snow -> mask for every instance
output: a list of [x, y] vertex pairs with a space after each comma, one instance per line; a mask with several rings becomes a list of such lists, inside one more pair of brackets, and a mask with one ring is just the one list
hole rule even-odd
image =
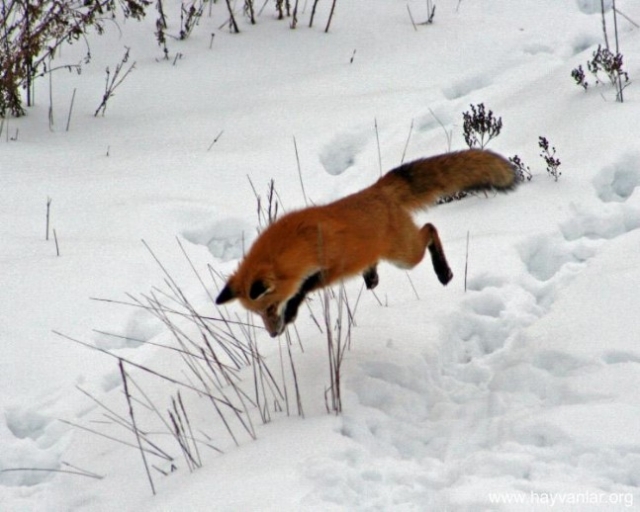
[[[36, 104], [24, 118], [6, 120], [0, 139], [0, 341], [0, 511], [227, 511], [436, 510], [440, 511], [575, 510], [633, 510], [640, 502], [640, 358], [637, 284], [640, 280], [640, 156], [636, 131], [640, 110], [635, 82], [626, 88], [623, 105], [606, 84], [584, 91], [572, 82], [569, 71], [588, 60], [603, 38], [599, 0], [438, 1], [434, 24], [412, 27], [405, 1], [339, 0], [329, 34], [323, 32], [330, 3], [320, 2], [315, 28], [308, 29], [309, 4], [296, 31], [276, 19], [270, 3], [253, 27], [243, 18], [239, 36], [219, 28], [225, 19], [225, 5], [216, 3], [187, 41], [168, 40], [172, 59], [164, 61], [153, 37], [155, 11], [144, 22], [112, 24], [104, 36], [89, 38], [93, 58], [80, 75], [58, 71], [53, 77], [54, 128], [48, 125], [49, 80], [36, 82]], [[511, 195], [473, 197], [433, 208], [417, 217], [437, 225], [455, 278], [443, 289], [426, 261], [409, 273], [382, 264], [376, 296], [361, 289], [360, 279], [344, 284], [356, 318], [342, 368], [342, 414], [326, 413], [329, 366], [326, 341], [309, 312], [324, 326], [319, 295], [301, 309], [290, 349], [305, 417], [299, 416], [286, 337], [274, 341], [261, 329], [250, 329], [265, 363], [289, 402], [267, 389], [268, 423], [254, 406], [240, 415], [251, 427], [224, 409], [235, 442], [199, 384], [185, 356], [164, 347], [190, 337], [202, 345], [200, 330], [185, 318], [174, 318], [173, 328], [143, 309], [90, 298], [127, 302], [153, 296], [173, 305], [167, 271], [202, 317], [253, 320], [236, 304], [218, 312], [210, 300], [257, 233], [255, 190], [265, 202], [268, 181], [273, 178], [282, 208], [304, 207], [300, 178], [309, 202], [322, 203], [372, 184], [383, 170], [412, 159], [464, 147], [461, 113], [480, 101], [504, 120], [503, 131], [488, 147], [507, 156], [520, 155], [534, 176]], [[179, 391], [199, 445], [202, 467], [191, 469], [149, 402], [165, 417]], [[174, 460], [148, 455], [156, 494], [152, 494], [134, 434], [125, 427], [130, 414], [116, 358], [124, 358], [139, 426]], [[105, 117], [92, 117], [104, 91], [104, 67], [116, 65], [128, 46], [137, 65], [109, 102]], [[620, 46], [632, 83], [640, 76], [638, 28], [620, 18]], [[558, 182], [547, 176], [537, 145], [539, 135], [548, 137], [562, 163]], [[241, 390], [255, 397], [252, 365], [233, 372]], [[47, 197], [61, 252], [44, 239]], [[179, 1], [166, 2], [173, 34], [179, 31]], [[640, 4], [618, 0], [620, 11], [638, 23]], [[80, 44], [64, 48], [60, 62], [76, 62], [84, 52]], [[416, 23], [426, 18], [425, 2], [408, 1]], [[69, 132], [64, 128], [73, 89], [77, 90]], [[133, 365], [150, 368], [182, 384], [162, 380]], [[241, 408], [233, 388], [217, 389]], [[90, 351], [69, 337], [100, 349]]]

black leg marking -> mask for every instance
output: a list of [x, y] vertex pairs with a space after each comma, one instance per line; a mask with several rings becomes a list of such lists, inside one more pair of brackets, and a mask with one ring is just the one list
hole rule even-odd
[[374, 289], [379, 283], [379, 276], [377, 272], [377, 265], [373, 265], [363, 272], [362, 276], [363, 276], [365, 283], [367, 289]]
[[285, 325], [291, 323], [296, 319], [298, 311], [300, 304], [304, 301], [305, 296], [299, 292], [288, 301], [285, 307], [284, 314], [284, 321]]
[[431, 256], [433, 267], [439, 281], [444, 285], [448, 284], [449, 281], [453, 278], [453, 274], [449, 266], [445, 256], [441, 249], [435, 246], [435, 244], [429, 245], [429, 249]]
[[322, 272], [320, 271], [311, 275], [304, 281], [296, 294], [289, 299], [285, 307], [283, 316], [285, 325], [291, 323], [296, 319], [298, 310], [308, 293], [322, 286], [323, 280]]

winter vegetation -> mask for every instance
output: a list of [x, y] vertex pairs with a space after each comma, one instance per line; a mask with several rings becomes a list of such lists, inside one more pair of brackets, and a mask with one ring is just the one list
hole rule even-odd
[[[140, 0], [60, 1], [6, 0], [0, 8], [0, 334], [0, 510], [9, 512], [160, 511], [398, 511], [623, 511], [640, 507], [640, 349], [637, 341], [640, 273], [640, 151], [637, 143], [640, 4], [631, 0], [537, 0], [474, 2], [467, 0], [266, 0]], [[379, 286], [369, 291], [358, 278], [311, 295], [300, 308], [296, 322], [275, 339], [237, 303], [217, 307], [214, 299], [258, 233], [286, 211], [336, 199], [367, 186], [404, 161], [468, 147], [486, 148], [511, 159], [520, 180], [517, 190], [507, 195], [472, 194], [449, 197], [416, 217], [437, 227], [455, 278], [442, 288], [427, 260], [409, 272], [381, 263]]]

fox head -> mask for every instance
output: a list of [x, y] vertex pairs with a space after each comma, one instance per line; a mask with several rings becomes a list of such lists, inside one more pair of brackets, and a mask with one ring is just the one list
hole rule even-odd
[[298, 289], [295, 283], [281, 278], [277, 278], [273, 271], [265, 268], [253, 271], [248, 279], [241, 271], [232, 275], [216, 299], [216, 304], [223, 304], [237, 298], [244, 307], [260, 316], [266, 329], [272, 337], [282, 334], [287, 324], [295, 320], [298, 305], [301, 300], [293, 307], [294, 301], [289, 305], [291, 299], [296, 296]]
[[265, 327], [272, 337], [282, 334], [287, 324], [294, 322], [299, 307], [309, 292], [324, 286], [324, 273], [319, 270], [307, 276], [301, 281], [293, 279], [277, 278], [271, 270], [263, 270], [253, 274], [250, 280], [242, 280], [240, 271], [230, 278], [216, 300], [216, 304], [223, 304], [234, 299], [238, 298], [245, 308], [258, 314], [262, 319]]

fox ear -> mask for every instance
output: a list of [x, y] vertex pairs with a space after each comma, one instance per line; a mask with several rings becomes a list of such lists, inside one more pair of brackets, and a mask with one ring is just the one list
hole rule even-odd
[[231, 288], [227, 283], [216, 299], [216, 304], [220, 305], [232, 300], [236, 298], [236, 294]]
[[252, 283], [249, 293], [250, 299], [255, 300], [272, 291], [274, 287], [270, 287], [263, 281], [258, 279]]

